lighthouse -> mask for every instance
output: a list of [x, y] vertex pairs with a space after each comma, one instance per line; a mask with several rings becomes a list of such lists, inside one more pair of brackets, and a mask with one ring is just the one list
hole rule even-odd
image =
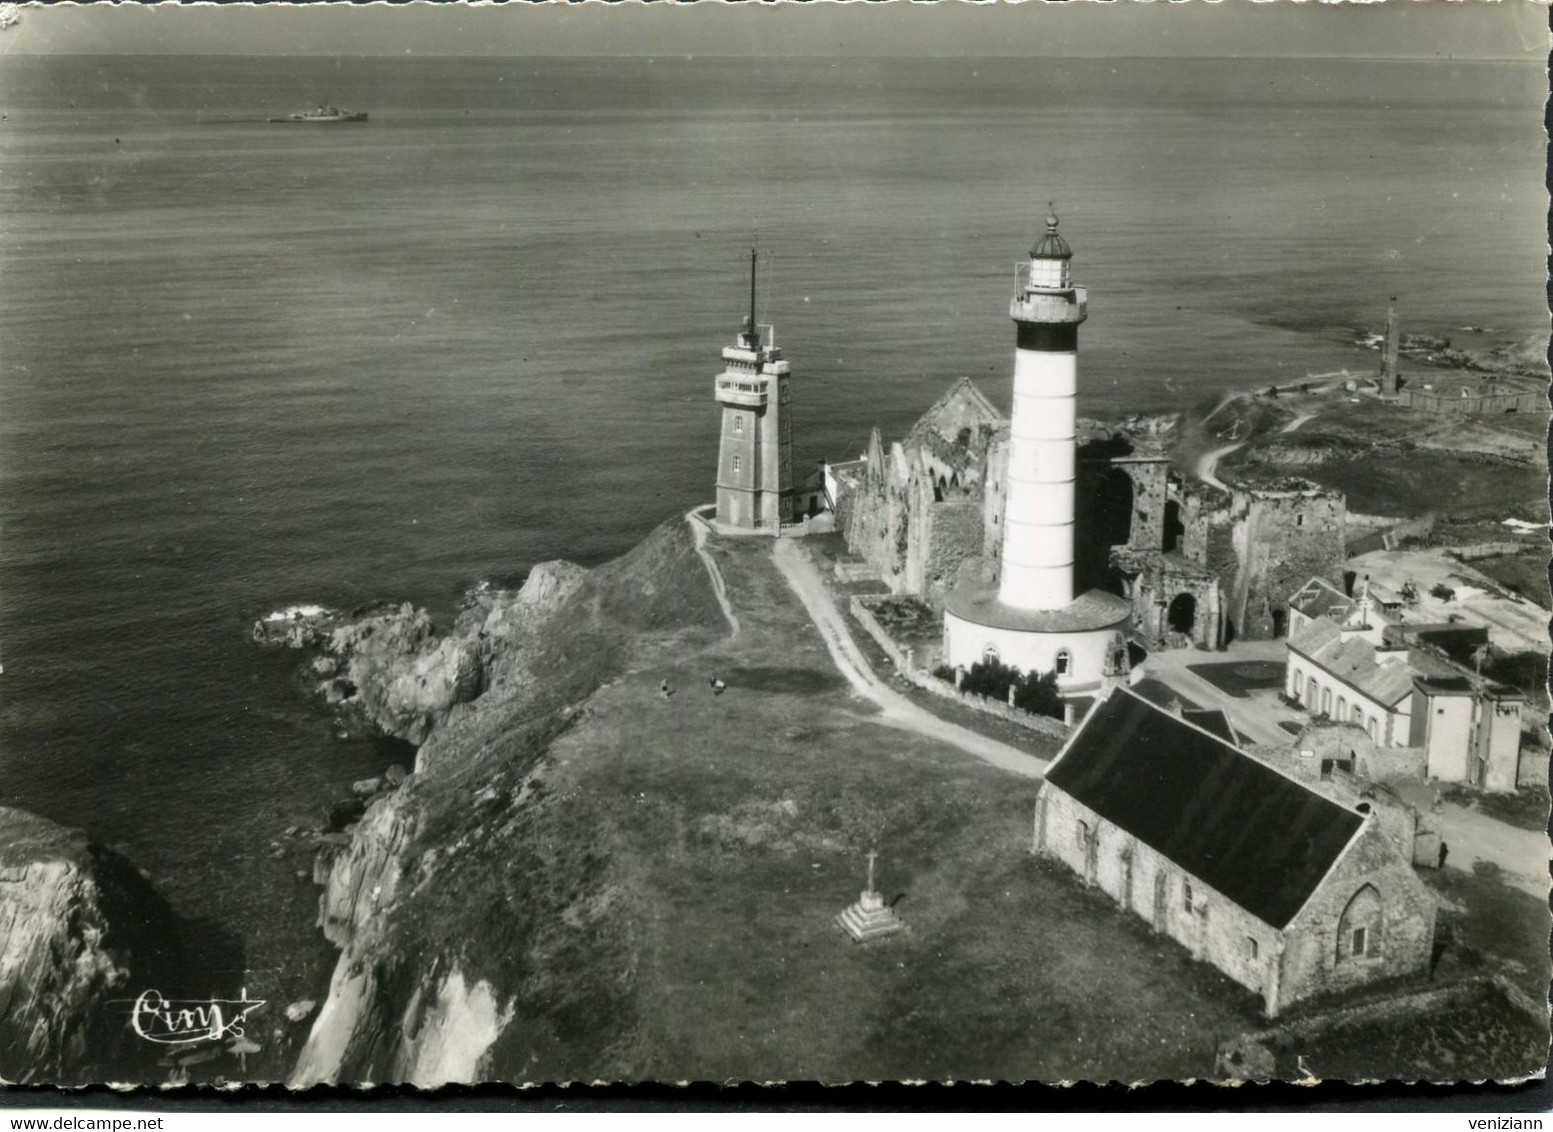
[[1058, 232], [1059, 218], [1050, 212], [1026, 262], [1019, 264], [1010, 310], [1016, 333], [1000, 576], [996, 586], [973, 586], [954, 590], [945, 602], [945, 656], [951, 666], [964, 669], [982, 660], [995, 660], [1028, 673], [1054, 672], [1063, 695], [1088, 695], [1126, 676], [1129, 659], [1124, 632], [1131, 613], [1127, 600], [1097, 589], [1074, 595], [1076, 431], [1079, 327], [1087, 318], [1087, 290], [1072, 283], [1072, 249]]
[[1013, 608], [1059, 610], [1073, 601], [1078, 326], [1087, 318], [1087, 290], [1071, 283], [1071, 249], [1059, 232], [1056, 214], [1047, 214], [1045, 233], [1036, 241], [1011, 303], [1011, 315], [1017, 328], [1001, 577], [999, 599]]
[[789, 365], [774, 344], [774, 328], [756, 323], [756, 290], [757, 252], [750, 250], [749, 310], [735, 343], [721, 351], [725, 370], [715, 378], [714, 397], [722, 412], [716, 487], [717, 522], [732, 528], [763, 529], [778, 535], [781, 523], [792, 519], [792, 488]]

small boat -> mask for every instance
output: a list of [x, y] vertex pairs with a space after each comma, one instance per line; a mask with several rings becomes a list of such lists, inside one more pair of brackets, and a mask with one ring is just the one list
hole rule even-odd
[[351, 112], [325, 104], [312, 110], [302, 111], [283, 117], [270, 118], [269, 122], [288, 123], [324, 123], [363, 122], [368, 120], [368, 112]]

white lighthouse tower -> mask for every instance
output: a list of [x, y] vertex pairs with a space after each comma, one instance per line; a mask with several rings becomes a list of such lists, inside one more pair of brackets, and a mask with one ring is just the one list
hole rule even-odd
[[1058, 231], [1058, 217], [1048, 214], [1044, 231], [1018, 271], [1010, 312], [1017, 329], [1000, 582], [995, 586], [955, 590], [945, 606], [945, 653], [950, 666], [966, 667], [991, 658], [1028, 672], [1056, 671], [1060, 692], [1084, 696], [1126, 673], [1128, 662], [1124, 630], [1130, 614], [1129, 604], [1121, 597], [1096, 589], [1074, 596], [1074, 546], [1078, 327], [1087, 318], [1087, 290], [1071, 283], [1071, 249]]

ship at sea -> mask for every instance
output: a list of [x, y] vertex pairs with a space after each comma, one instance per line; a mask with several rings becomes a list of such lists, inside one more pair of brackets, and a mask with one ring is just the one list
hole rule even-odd
[[352, 112], [340, 109], [330, 105], [320, 105], [315, 109], [298, 112], [287, 116], [270, 118], [269, 122], [294, 123], [321, 123], [362, 122], [368, 120], [368, 112]]

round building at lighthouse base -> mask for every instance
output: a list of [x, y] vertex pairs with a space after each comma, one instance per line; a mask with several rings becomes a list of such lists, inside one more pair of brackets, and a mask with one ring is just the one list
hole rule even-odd
[[1059, 693], [1066, 697], [1093, 695], [1111, 684], [1127, 682], [1130, 661], [1126, 633], [1131, 608], [1124, 598], [1099, 590], [1091, 590], [1060, 609], [1036, 610], [1013, 607], [999, 600], [996, 585], [982, 588], [955, 590], [947, 599], [944, 610], [944, 657], [950, 668], [965, 669], [989, 658], [1027, 673], [1056, 672]]

